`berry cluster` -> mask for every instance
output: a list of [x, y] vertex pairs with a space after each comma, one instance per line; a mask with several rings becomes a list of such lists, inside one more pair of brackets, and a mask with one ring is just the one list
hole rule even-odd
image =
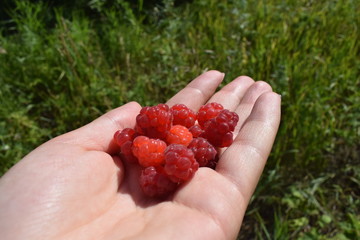
[[233, 141], [233, 132], [239, 119], [237, 114], [228, 110], [224, 109], [222, 105], [218, 103], [208, 103], [200, 108], [197, 114], [186, 106], [182, 104], [177, 104], [171, 107], [165, 104], [160, 104], [150, 107], [143, 107], [136, 118], [136, 124], [135, 129], [127, 128], [117, 131], [114, 135], [114, 141], [120, 148], [120, 156], [125, 161], [133, 163], [138, 163], [142, 168], [141, 174], [139, 182], [144, 194], [151, 197], [164, 197], [175, 191], [178, 186], [182, 183], [189, 180], [200, 167], [206, 167], [215, 168], [218, 160], [218, 153], [216, 148], [229, 147]]

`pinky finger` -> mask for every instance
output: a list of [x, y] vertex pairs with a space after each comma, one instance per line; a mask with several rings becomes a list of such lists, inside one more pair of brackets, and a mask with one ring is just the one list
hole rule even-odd
[[281, 100], [279, 95], [273, 92], [268, 92], [261, 95], [257, 100], [252, 111], [232, 144], [223, 154], [216, 169], [220, 173], [232, 181], [244, 197], [245, 201], [249, 200], [258, 182], [272, 147], [278, 128], [280, 120], [280, 104]]

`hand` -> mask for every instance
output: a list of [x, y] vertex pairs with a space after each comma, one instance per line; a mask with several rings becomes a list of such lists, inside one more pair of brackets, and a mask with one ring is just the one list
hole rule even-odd
[[185, 184], [167, 201], [157, 201], [144, 197], [139, 188], [137, 177], [140, 171], [137, 166], [124, 163], [116, 156], [117, 148], [111, 141], [116, 130], [134, 126], [136, 116], [141, 108], [138, 103], [132, 102], [109, 112], [83, 127], [55, 138], [40, 146], [25, 157], [2, 177], [0, 183], [0, 230], [2, 239], [73, 239], [234, 239], [238, 234], [246, 208], [256, 186], [270, 151], [278, 128], [280, 117], [280, 96], [272, 91], [271, 87], [265, 82], [255, 82], [249, 77], [239, 77], [214, 94], [224, 75], [216, 71], [209, 71], [199, 76], [167, 102], [170, 106], [181, 102], [196, 111], [207, 102], [219, 102], [227, 109], [238, 112], [240, 119], [235, 132], [236, 137], [233, 144], [222, 153], [216, 171], [209, 168], [200, 168], [189, 182]]

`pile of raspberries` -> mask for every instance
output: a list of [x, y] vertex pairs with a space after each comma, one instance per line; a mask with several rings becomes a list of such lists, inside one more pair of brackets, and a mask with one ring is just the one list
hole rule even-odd
[[125, 161], [138, 164], [142, 167], [139, 183], [145, 195], [152, 197], [165, 197], [174, 192], [181, 183], [189, 180], [200, 167], [209, 167], [214, 169], [218, 160], [218, 153], [217, 149], [230, 146], [233, 141], [233, 131], [239, 119], [238, 115], [234, 112], [224, 109], [222, 105], [218, 103], [213, 102], [202, 106], [199, 110], [197, 114], [193, 111], [183, 104], [177, 104], [171, 107], [165, 104], [160, 104], [151, 107], [147, 106], [142, 108], [136, 119], [136, 124], [135, 129], [127, 128], [117, 131], [114, 135], [114, 141], [120, 148], [120, 157]]

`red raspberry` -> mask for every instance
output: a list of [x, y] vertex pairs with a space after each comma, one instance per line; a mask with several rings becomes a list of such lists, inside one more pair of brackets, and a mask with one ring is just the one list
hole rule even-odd
[[230, 146], [233, 141], [233, 136], [232, 131], [234, 131], [236, 125], [239, 119], [238, 115], [234, 112], [230, 112], [229, 110], [222, 110], [217, 117], [210, 120], [205, 124], [204, 129], [204, 133], [200, 136], [205, 138], [215, 147], [226, 147]]
[[136, 136], [136, 133], [134, 129], [128, 128], [126, 128], [122, 130], [118, 130], [114, 135], [114, 140], [117, 145], [121, 147], [125, 142], [129, 141], [133, 141]]
[[139, 161], [138, 160], [133, 154], [132, 149], [133, 142], [131, 141], [126, 141], [121, 147], [121, 153], [120, 157], [124, 160], [131, 163], [135, 163]]
[[159, 104], [152, 107], [143, 107], [140, 112], [136, 119], [136, 131], [142, 135], [145, 135], [151, 138], [156, 138], [164, 140], [166, 137], [168, 131], [170, 130], [173, 118], [169, 108], [166, 104]]
[[137, 135], [134, 129], [128, 128], [126, 128], [122, 130], [118, 130], [114, 135], [114, 140], [117, 145], [120, 146], [121, 158], [129, 162], [137, 162], [136, 158], [133, 154], [131, 149], [132, 147], [132, 142]]
[[190, 128], [189, 129], [189, 130], [192, 134], [194, 138], [196, 138], [200, 136], [204, 131], [199, 125], [195, 125]]
[[164, 153], [167, 146], [165, 142], [161, 140], [153, 139], [151, 139], [145, 136], [139, 136], [134, 139], [132, 147], [132, 151], [134, 155], [138, 158], [139, 164], [144, 167], [152, 166], [156, 166], [160, 165], [164, 163]]
[[196, 119], [196, 115], [194, 111], [193, 111], [183, 104], [177, 104], [170, 108], [173, 115], [173, 124], [176, 125], [181, 125], [186, 127], [189, 128], [195, 124]]
[[202, 106], [199, 110], [197, 114], [197, 118], [199, 125], [203, 127], [205, 123], [206, 122], [211, 119], [216, 117], [220, 112], [222, 109], [223, 111], [223, 107], [222, 105], [218, 103], [213, 102]]
[[219, 155], [217, 154], [214, 159], [211, 160], [207, 163], [206, 167], [210, 168], [215, 170], [218, 162], [219, 160]]
[[167, 147], [165, 154], [165, 163], [164, 168], [165, 172], [173, 182], [178, 183], [185, 181], [190, 179], [198, 169], [199, 165], [194, 156], [193, 152], [187, 148], [183, 145], [176, 144], [172, 144]]
[[195, 158], [199, 164], [200, 167], [205, 167], [208, 163], [210, 161], [214, 160], [217, 153], [216, 149], [205, 139], [200, 137], [198, 138], [194, 138], [190, 144], [189, 144], [188, 148], [192, 150], [194, 154]]
[[191, 132], [185, 127], [181, 125], [175, 125], [174, 127], [173, 125], [168, 133], [166, 140], [168, 144], [180, 144], [186, 146], [188, 146], [191, 141], [192, 141], [193, 137]]
[[157, 167], [151, 166], [142, 170], [140, 177], [140, 186], [144, 193], [146, 195], [150, 197], [164, 197], [175, 191], [177, 184], [171, 181], [165, 173], [162, 167]]

